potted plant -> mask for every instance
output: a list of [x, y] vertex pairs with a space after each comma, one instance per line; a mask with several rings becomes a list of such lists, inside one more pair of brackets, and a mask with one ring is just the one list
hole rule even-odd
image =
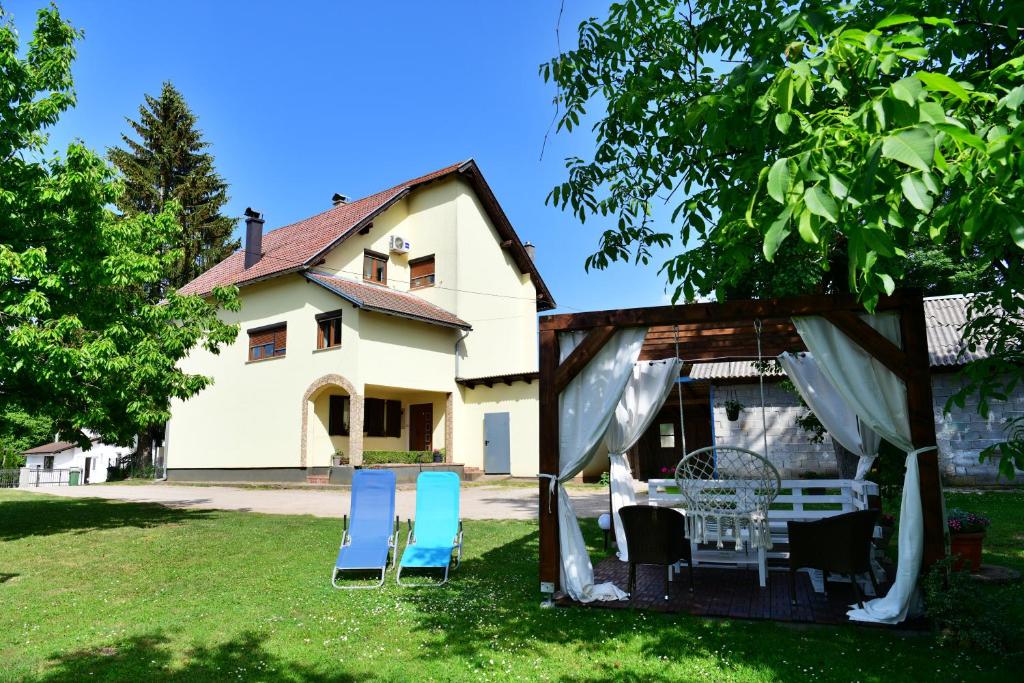
[[736, 399], [728, 399], [723, 404], [729, 421], [737, 421], [740, 413], [745, 406]]
[[432, 459], [433, 463], [444, 463], [444, 457], [440, 450], [434, 450], [432, 454]]
[[947, 514], [947, 524], [950, 535], [951, 554], [954, 558], [954, 569], [967, 569], [972, 572], [980, 571], [982, 545], [987, 529], [991, 522], [989, 518], [979, 514], [954, 508]]
[[888, 548], [895, 529], [895, 517], [890, 514], [881, 514], [878, 521], [878, 525], [881, 531], [881, 537], [873, 539], [874, 545], [879, 549], [884, 551]]
[[349, 458], [343, 451], [339, 449], [332, 455], [332, 466], [341, 466], [349, 464]]

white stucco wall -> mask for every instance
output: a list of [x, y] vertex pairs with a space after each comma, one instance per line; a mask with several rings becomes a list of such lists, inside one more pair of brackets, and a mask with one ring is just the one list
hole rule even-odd
[[513, 476], [531, 477], [536, 475], [539, 459], [539, 413], [538, 409], [539, 393], [539, 382], [535, 380], [531, 383], [515, 382], [510, 385], [496, 384], [492, 387], [477, 386], [472, 389], [461, 387], [456, 400], [454, 430], [456, 460], [468, 466], [484, 470], [484, 416], [488, 413], [509, 412], [510, 434], [510, 472]]

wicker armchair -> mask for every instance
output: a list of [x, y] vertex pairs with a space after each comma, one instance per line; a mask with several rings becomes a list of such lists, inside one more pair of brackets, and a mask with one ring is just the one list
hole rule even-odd
[[666, 567], [664, 579], [665, 601], [669, 598], [671, 567], [682, 560], [687, 560], [689, 577], [689, 590], [693, 592], [693, 577], [690, 544], [685, 535], [685, 517], [679, 511], [669, 508], [641, 505], [623, 506], [619, 512], [625, 533], [629, 564], [629, 575], [627, 592], [632, 593], [636, 587], [636, 564], [652, 564]]
[[860, 510], [811, 521], [788, 521], [791, 601], [796, 605], [796, 571], [801, 568], [811, 568], [823, 571], [826, 588], [830, 572], [846, 575], [851, 581], [859, 605], [863, 608], [863, 597], [854, 575], [867, 573], [877, 595], [878, 591], [877, 580], [872, 570], [870, 559], [873, 531], [879, 514], [879, 510]]

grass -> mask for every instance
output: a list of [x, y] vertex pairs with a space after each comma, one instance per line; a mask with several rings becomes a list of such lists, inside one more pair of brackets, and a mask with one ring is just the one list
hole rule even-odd
[[[863, 681], [934, 680], [995, 681], [1015, 679], [1024, 661], [1019, 657], [999, 658], [938, 648], [931, 636], [860, 627], [803, 627], [600, 609], [540, 609], [536, 576], [537, 533], [534, 522], [467, 520], [465, 561], [450, 586], [439, 590], [397, 588], [391, 571], [382, 591], [335, 591], [327, 580], [341, 530], [337, 520], [221, 511], [177, 510], [154, 505], [0, 491], [0, 679], [54, 681], [105, 680], [280, 680], [329, 681], [362, 680], [771, 681], [810, 680]], [[1020, 521], [1024, 494], [957, 496], [949, 504], [989, 513], [994, 519], [986, 560], [1024, 569]], [[1001, 588], [1019, 620], [1024, 614], [1020, 585]], [[595, 523], [588, 521], [583, 529], [595, 553], [600, 541]]]

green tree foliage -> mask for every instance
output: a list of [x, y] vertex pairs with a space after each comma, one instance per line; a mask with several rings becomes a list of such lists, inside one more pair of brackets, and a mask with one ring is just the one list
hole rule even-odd
[[20, 467], [24, 465], [25, 459], [22, 454], [24, 451], [52, 440], [54, 433], [52, 420], [46, 416], [30, 415], [16, 408], [7, 408], [0, 416], [0, 469]]
[[[868, 309], [898, 283], [956, 266], [942, 262], [950, 244], [956, 244], [955, 257], [992, 289], [973, 303], [966, 341], [989, 350], [990, 359], [967, 368], [971, 391], [981, 395], [983, 411], [1023, 381], [1024, 262], [1024, 128], [1019, 119], [1024, 96], [1024, 4], [1007, 0], [913, 0], [845, 5], [809, 0], [797, 4], [731, 0], [709, 0], [696, 4], [674, 0], [627, 0], [613, 5], [606, 20], [586, 20], [579, 28], [579, 46], [542, 65], [541, 74], [557, 83], [562, 110], [559, 125], [570, 130], [579, 125], [592, 101], [606, 107], [594, 126], [598, 144], [593, 159], [568, 159], [568, 180], [552, 190], [550, 200], [580, 217], [610, 221], [587, 265], [601, 267], [615, 259], [648, 257], [651, 246], [670, 244], [672, 234], [651, 219], [654, 202], [670, 201], [684, 243], [697, 245], [673, 257], [662, 267], [679, 298], [715, 292], [721, 298], [752, 287], [763, 296], [811, 288], [855, 291]], [[1004, 473], [1012, 473], [1011, 459], [1024, 467], [1024, 422], [1018, 420], [1000, 451]]]
[[[126, 216], [141, 213], [158, 215], [169, 201], [175, 201], [182, 208], [178, 216], [182, 229], [176, 241], [163, 246], [164, 250], [177, 250], [180, 254], [167, 275], [166, 286], [179, 288], [239, 248], [239, 241], [231, 236], [237, 221], [220, 213], [228, 200], [226, 183], [214, 168], [214, 161], [197, 125], [197, 120], [180, 92], [169, 82], [165, 82], [158, 97], [146, 95], [137, 120], [127, 119], [138, 140], [122, 134], [125, 146], [108, 149], [109, 158], [123, 175], [125, 188], [116, 205]], [[158, 300], [165, 292], [163, 286], [154, 294]]]
[[51, 7], [39, 11], [33, 36], [23, 55], [12, 19], [0, 10], [0, 416], [14, 411], [49, 420], [62, 437], [88, 443], [82, 429], [92, 429], [109, 443], [129, 444], [142, 428], [167, 419], [169, 399], [193, 396], [210, 382], [209, 378], [185, 373], [176, 364], [199, 344], [213, 352], [236, 337], [237, 329], [218, 320], [217, 305], [238, 308], [234, 289], [218, 290], [212, 301], [170, 293], [162, 304], [148, 301], [146, 293], [182, 255], [164, 247], [179, 240], [178, 207], [172, 203], [155, 215], [116, 216], [109, 208], [120, 200], [122, 189], [113, 169], [81, 142], [71, 143], [63, 155], [49, 154], [45, 132], [74, 101], [71, 66], [80, 34]]

